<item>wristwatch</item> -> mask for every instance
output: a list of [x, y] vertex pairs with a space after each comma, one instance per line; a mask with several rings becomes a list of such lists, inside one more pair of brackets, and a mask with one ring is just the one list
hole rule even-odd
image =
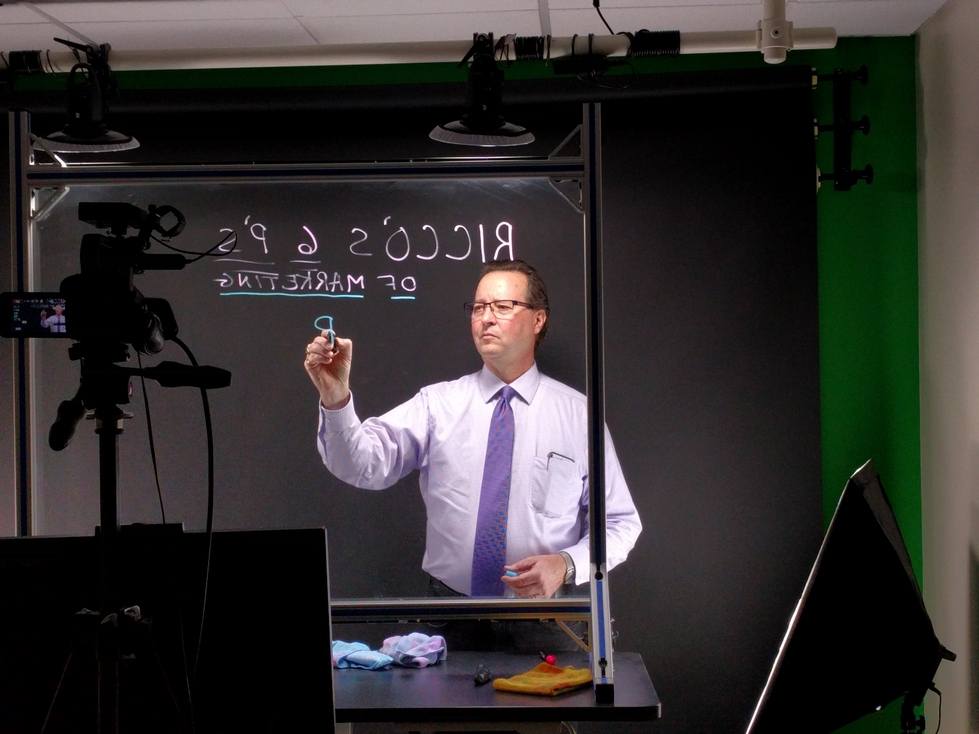
[[570, 554], [564, 551], [560, 551], [559, 553], [564, 559], [566, 566], [565, 576], [563, 582], [565, 585], [573, 583], [575, 579], [576, 571], [575, 565], [573, 559]]

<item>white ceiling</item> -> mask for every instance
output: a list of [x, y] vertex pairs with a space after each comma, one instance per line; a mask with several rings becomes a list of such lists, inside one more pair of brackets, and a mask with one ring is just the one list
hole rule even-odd
[[[414, 0], [154, 0], [129, 0], [58, 2], [4, 2], [0, 8], [0, 51], [62, 48], [51, 40], [56, 35], [81, 42], [110, 43], [114, 50], [177, 50], [227, 48], [295, 47], [319, 45], [468, 40], [474, 32], [542, 36], [548, 23], [554, 37], [606, 32], [590, 0]], [[755, 28], [762, 14], [762, 0], [604, 0], [600, 6], [613, 30], [745, 31]], [[946, 0], [788, 0], [786, 14], [796, 27], [834, 27], [840, 36], [901, 36], [913, 34]]]

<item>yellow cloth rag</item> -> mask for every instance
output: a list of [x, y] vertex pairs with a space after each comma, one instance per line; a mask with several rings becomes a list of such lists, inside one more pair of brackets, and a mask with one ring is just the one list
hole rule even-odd
[[493, 685], [496, 690], [529, 694], [554, 696], [592, 682], [591, 670], [570, 666], [562, 668], [545, 663], [540, 663], [530, 670], [507, 678], [498, 678], [493, 680]]

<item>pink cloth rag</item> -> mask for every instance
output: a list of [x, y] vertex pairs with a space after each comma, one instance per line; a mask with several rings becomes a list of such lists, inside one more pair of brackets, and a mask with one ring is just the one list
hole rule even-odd
[[416, 632], [405, 635], [386, 638], [383, 643], [380, 652], [391, 657], [397, 665], [408, 667], [422, 668], [437, 663], [446, 657], [447, 650], [444, 638], [438, 635], [431, 636]]

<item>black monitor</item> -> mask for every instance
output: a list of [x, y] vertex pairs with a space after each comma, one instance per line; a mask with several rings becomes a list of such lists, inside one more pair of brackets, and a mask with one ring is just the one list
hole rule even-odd
[[[127, 616], [122, 628], [119, 676], [119, 730], [146, 732], [189, 731], [188, 720], [192, 711], [196, 733], [229, 732], [334, 731], [326, 536], [324, 529], [214, 532], [204, 625], [200, 625], [207, 535], [151, 526], [122, 529], [117, 571], [118, 609], [138, 605], [145, 623]], [[99, 639], [107, 640], [100, 582], [100, 546], [97, 537], [0, 538], [0, 732], [27, 732], [58, 732], [97, 731], [97, 660], [93, 630], [100, 627]]]
[[869, 460], [849, 478], [785, 633], [773, 665], [748, 726], [747, 734], [830, 732], [903, 696], [906, 701], [905, 714], [921, 701], [943, 658], [955, 659], [939, 642], [927, 614], [903, 538], [877, 472]]

